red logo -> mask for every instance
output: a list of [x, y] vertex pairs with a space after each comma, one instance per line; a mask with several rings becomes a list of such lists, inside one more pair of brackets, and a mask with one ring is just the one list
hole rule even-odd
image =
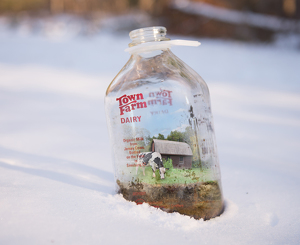
[[149, 97], [152, 97], [152, 99], [148, 101], [148, 105], [168, 105], [172, 106], [172, 97], [171, 95], [172, 91], [160, 89], [160, 91], [155, 92], [151, 92], [149, 93]]
[[116, 101], [119, 101], [120, 115], [123, 115], [125, 111], [126, 112], [129, 112], [133, 110], [145, 108], [147, 108], [147, 103], [145, 102], [136, 102], [139, 100], [143, 100], [144, 98], [142, 93], [138, 93], [140, 94], [136, 94], [128, 95], [124, 94], [124, 95], [118, 98], [116, 98]]

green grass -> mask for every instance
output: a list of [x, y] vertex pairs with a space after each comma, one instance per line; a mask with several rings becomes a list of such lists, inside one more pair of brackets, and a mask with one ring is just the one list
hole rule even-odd
[[173, 168], [166, 171], [165, 175], [165, 179], [160, 179], [159, 169], [158, 171], [157, 169], [155, 173], [156, 177], [152, 177], [153, 171], [152, 173], [152, 168], [149, 166], [145, 168], [145, 176], [144, 176], [141, 168], [139, 168], [138, 174], [137, 176], [139, 180], [139, 182], [151, 184], [188, 184], [200, 182], [204, 182], [209, 173], [210, 172], [206, 171], [201, 172], [199, 168], [185, 169], [175, 169]]

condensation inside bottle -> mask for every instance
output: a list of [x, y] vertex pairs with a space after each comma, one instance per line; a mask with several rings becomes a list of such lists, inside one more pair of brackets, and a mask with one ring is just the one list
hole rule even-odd
[[[199, 219], [209, 219], [222, 213], [224, 206], [222, 192], [220, 171], [208, 87], [202, 78], [168, 49], [151, 49], [133, 53], [127, 63], [111, 83], [107, 89], [105, 101], [107, 120], [111, 142], [117, 191], [126, 199], [140, 204], [145, 202], [152, 206], [157, 207], [167, 212], [178, 212]], [[136, 30], [129, 33], [132, 41], [129, 45], [131, 47], [149, 42], [155, 42], [168, 41], [165, 27], [151, 27]]]

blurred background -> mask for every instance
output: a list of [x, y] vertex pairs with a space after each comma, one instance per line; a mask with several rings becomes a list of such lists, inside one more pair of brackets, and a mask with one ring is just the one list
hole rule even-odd
[[[203, 44], [199, 48], [183, 47], [173, 47], [173, 52], [204, 78], [210, 89], [221, 162], [240, 156], [242, 162], [249, 161], [252, 165], [259, 159], [266, 159], [274, 165], [279, 166], [288, 159], [291, 165], [299, 161], [294, 153], [299, 149], [300, 101], [300, 76], [299, 72], [300, 56], [300, 0], [134, 0], [0, 0], [0, 147], [23, 152], [52, 156], [97, 166], [103, 157], [110, 162], [108, 139], [103, 100], [106, 88], [130, 57], [124, 50], [130, 42], [128, 34], [133, 29], [156, 25], [166, 26], [170, 39], [180, 38], [199, 41]], [[110, 163], [100, 166], [111, 170]], [[286, 149], [282, 150], [284, 144]]]
[[[88, 158], [97, 165], [102, 151], [110, 159], [103, 100], [106, 88], [128, 59], [130, 54], [123, 52], [130, 41], [128, 34], [133, 29], [156, 25], [167, 27], [169, 37], [196, 40], [203, 44], [198, 48], [174, 47], [174, 53], [189, 65], [205, 79], [211, 91], [213, 110], [216, 120], [216, 127], [221, 154], [237, 154], [236, 149], [241, 148], [238, 152], [254, 158], [267, 156], [279, 166], [284, 159], [290, 158], [293, 163], [297, 161], [291, 152], [295, 151], [299, 145], [298, 140], [294, 138], [300, 124], [299, 113], [300, 76], [299, 72], [300, 56], [300, 0], [112, 0], [0, 0], [0, 82], [1, 108], [0, 146], [22, 151], [56, 156], [66, 159], [75, 160]], [[286, 140], [287, 149], [282, 152], [282, 143], [279, 139]], [[265, 142], [264, 147], [256, 142]], [[288, 134], [295, 140], [290, 140]]]
[[[2, 17], [2, 23], [5, 20], [10, 27], [26, 26], [27, 30], [33, 32], [44, 31], [49, 32], [60, 29], [67, 28], [81, 35], [91, 35], [96, 34], [105, 29], [112, 31], [128, 31], [144, 26], [161, 25], [167, 27], [170, 34], [229, 39], [248, 41], [271, 42], [278, 39], [278, 34], [292, 35], [300, 33], [300, 0], [218, 0], [101, 0], [0, 0], [0, 13]], [[47, 21], [52, 21], [52, 26], [46, 25]]]

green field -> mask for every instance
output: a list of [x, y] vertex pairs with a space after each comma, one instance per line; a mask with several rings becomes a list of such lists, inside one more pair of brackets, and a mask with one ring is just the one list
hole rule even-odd
[[184, 169], [176, 169], [172, 168], [166, 171], [165, 175], [165, 179], [160, 179], [159, 169], [158, 171], [157, 169], [155, 173], [156, 177], [152, 177], [153, 172], [152, 171], [152, 167], [149, 166], [145, 167], [145, 177], [141, 168], [139, 168], [137, 177], [139, 181], [139, 182], [143, 183], [154, 184], [188, 184], [207, 181], [209, 176], [210, 176], [210, 172], [206, 170], [207, 171], [201, 171], [200, 168]]

